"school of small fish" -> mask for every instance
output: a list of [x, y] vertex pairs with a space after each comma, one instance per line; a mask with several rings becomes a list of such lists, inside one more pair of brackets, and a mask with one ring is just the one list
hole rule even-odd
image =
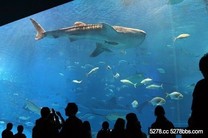
[[[136, 88], [140, 86], [144, 86], [145, 89], [152, 91], [156, 90], [163, 91], [163, 83], [158, 83], [158, 82], [153, 80], [153, 78], [149, 77], [144, 78], [139, 81], [136, 82], [128, 78], [128, 77], [120, 79], [121, 77], [120, 73], [119, 72], [115, 72], [113, 71], [113, 67], [109, 65], [106, 65], [105, 68], [108, 71], [112, 73], [112, 78], [116, 79], [114, 80], [119, 80], [122, 85], [119, 87], [109, 84], [106, 83], [106, 87], [105, 90], [109, 93], [106, 93], [106, 96], [109, 97], [115, 94], [115, 90], [117, 91], [121, 91], [122, 89], [127, 88], [133, 86], [133, 88]], [[158, 96], [153, 97], [153, 98], [148, 101], [150, 104], [154, 106], [161, 105], [165, 104], [167, 99], [174, 100], [180, 100], [184, 97], [182, 93], [175, 91], [169, 93], [168, 94], [167, 92], [165, 98]], [[80, 67], [83, 69], [85, 69], [92, 68], [86, 73], [86, 77], [89, 77], [96, 73], [101, 68], [98, 66], [94, 66], [90, 64], [86, 64]], [[175, 37], [173, 41], [175, 42], [180, 39], [185, 39], [191, 36], [187, 33], [182, 33]], [[134, 99], [131, 103], [132, 108], [138, 108], [139, 104], [138, 100], [136, 99]], [[118, 66], [125, 65], [129, 64], [129, 62], [123, 59], [118, 61]], [[165, 68], [159, 67], [155, 69], [161, 74], [166, 74], [166, 70], [164, 69]], [[76, 84], [80, 84], [86, 79], [73, 79], [72, 82]], [[103, 61], [97, 62], [101, 65], [103, 65], [107, 64]], [[59, 75], [63, 77], [65, 76], [64, 73], [60, 72]], [[77, 62], [74, 62], [75, 65], [79, 65], [81, 63]], [[76, 68], [71, 66], [70, 65], [70, 69]], [[80, 89], [82, 88], [77, 88], [77, 90]]]

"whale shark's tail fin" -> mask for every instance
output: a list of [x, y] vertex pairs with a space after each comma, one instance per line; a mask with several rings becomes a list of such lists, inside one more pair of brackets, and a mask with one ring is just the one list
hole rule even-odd
[[35, 19], [30, 18], [30, 19], [32, 23], [36, 29], [37, 33], [35, 39], [36, 40], [42, 39], [44, 36], [46, 31], [43, 29], [41, 25], [34, 20]]

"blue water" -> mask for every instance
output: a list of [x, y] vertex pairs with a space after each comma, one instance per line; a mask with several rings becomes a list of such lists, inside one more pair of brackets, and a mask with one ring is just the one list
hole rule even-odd
[[[4, 26], [0, 28], [0, 122], [0, 130], [4, 130], [6, 122], [13, 122], [14, 126], [13, 130], [15, 133], [17, 124], [24, 124], [26, 136], [31, 137], [31, 130], [34, 125], [35, 120], [40, 117], [38, 114], [25, 108], [28, 103], [32, 103], [32, 108], [47, 106], [61, 112], [65, 119], [64, 108], [68, 102], [76, 102], [80, 108], [78, 115], [82, 120], [89, 120], [91, 124], [93, 132], [97, 132], [101, 127], [102, 121], [108, 120], [112, 129], [116, 117], [122, 117], [129, 112], [135, 112], [142, 124], [142, 130], [147, 133], [148, 128], [155, 119], [154, 112], [154, 106], [149, 103], [144, 106], [140, 113], [130, 105], [134, 100], [138, 100], [139, 106], [157, 96], [165, 98], [166, 102], [164, 106], [167, 118], [173, 122], [176, 127], [184, 127], [191, 112], [192, 92], [195, 84], [202, 76], [198, 69], [198, 62], [200, 58], [208, 49], [208, 32], [207, 28], [208, 20], [208, 13], [205, 0], [176, 0], [172, 0], [172, 3], [167, 0], [110, 0], [106, 1], [100, 0], [74, 0], [74, 1], [31, 16]], [[136, 48], [127, 49], [126, 51], [120, 51], [109, 53], [103, 53], [97, 57], [93, 58], [89, 56], [95, 47], [95, 41], [87, 40], [79, 40], [71, 43], [68, 38], [56, 38], [58, 39], [47, 38], [37, 41], [34, 39], [36, 31], [28, 18], [33, 18], [39, 22], [45, 30], [51, 30], [71, 26], [77, 21], [81, 21], [87, 23], [95, 23], [104, 22], [109, 24], [130, 27], [144, 30], [147, 34], [143, 43]], [[152, 78], [154, 84], [163, 85], [163, 87], [155, 90], [146, 89], [145, 85], [139, 85], [135, 88], [130, 85], [125, 85], [119, 81], [137, 75], [141, 76], [136, 78], [138, 85], [142, 79], [147, 78]], [[180, 100], [173, 100], [166, 97], [166, 93], [170, 93], [174, 91], [179, 91], [184, 97]], [[189, 33], [190, 37], [183, 39], [172, 41], [175, 37], [183, 33]], [[86, 78], [86, 74], [94, 67], [99, 67], [99, 70]], [[84, 80], [79, 84], [73, 83], [72, 80]], [[112, 76], [119, 72], [120, 77], [116, 78]], [[108, 65], [112, 69], [107, 69]], [[113, 106], [105, 106], [110, 104]]]

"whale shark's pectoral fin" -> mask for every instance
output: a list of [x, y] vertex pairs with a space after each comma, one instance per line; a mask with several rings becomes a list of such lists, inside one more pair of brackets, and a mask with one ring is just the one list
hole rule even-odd
[[96, 49], [92, 52], [90, 56], [93, 57], [95, 57], [99, 55], [103, 52], [105, 51], [109, 52], [113, 52], [111, 50], [107, 48], [103, 45], [100, 43], [96, 43]]

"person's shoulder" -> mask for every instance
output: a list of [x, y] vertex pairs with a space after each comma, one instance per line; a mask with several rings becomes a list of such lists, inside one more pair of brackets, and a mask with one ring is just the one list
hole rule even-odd
[[105, 130], [101, 129], [97, 132], [103, 132]]
[[43, 121], [43, 118], [39, 118], [34, 122], [37, 124]]
[[6, 129], [1, 132], [4, 133], [5, 133]]
[[80, 118], [76, 117], [74, 118], [78, 121], [76, 122], [82, 123], [82, 120]]
[[198, 81], [195, 86], [194, 91], [200, 91], [198, 90], [207, 86], [208, 80], [206, 79], [202, 79]]
[[65, 122], [66, 124], [70, 124], [72, 122], [78, 124], [82, 124], [82, 120], [75, 116], [73, 117], [67, 118]]
[[147, 138], [147, 134], [143, 132], [142, 133], [142, 138]]
[[168, 123], [170, 128], [174, 128], [175, 127], [173, 123], [169, 120], [168, 119]]
[[196, 84], [196, 86], [199, 85], [206, 83], [208, 80], [204, 79], [199, 80]]
[[24, 134], [20, 134], [16, 133], [14, 136], [14, 138], [20, 138], [18, 137], [25, 138], [26, 138], [26, 135]]
[[151, 124], [151, 128], [155, 128], [157, 124], [156, 122], [155, 122]]

